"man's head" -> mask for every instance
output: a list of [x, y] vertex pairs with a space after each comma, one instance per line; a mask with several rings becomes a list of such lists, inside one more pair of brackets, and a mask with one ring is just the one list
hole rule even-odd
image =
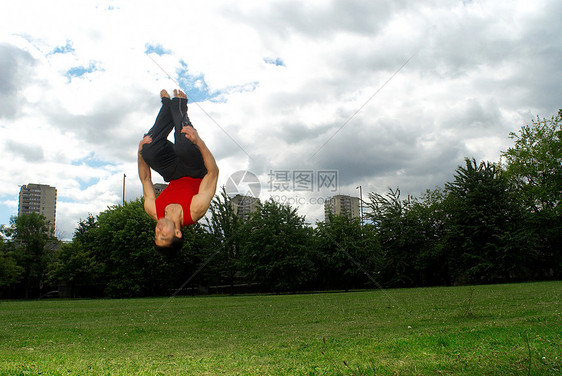
[[155, 231], [155, 235], [154, 242], [156, 251], [162, 254], [167, 255], [171, 254], [180, 250], [183, 245], [183, 236], [180, 228], [177, 228], [172, 220], [167, 218], [162, 218], [157, 221]]

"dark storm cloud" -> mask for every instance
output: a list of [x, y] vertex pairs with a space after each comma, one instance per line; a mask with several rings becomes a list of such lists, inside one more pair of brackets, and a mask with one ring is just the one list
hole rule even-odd
[[121, 125], [127, 113], [127, 108], [115, 103], [106, 103], [105, 105], [97, 107], [94, 112], [86, 114], [77, 115], [61, 111], [49, 113], [50, 122], [57, 125], [60, 130], [73, 133], [81, 140], [86, 141], [91, 144], [97, 144], [104, 143], [111, 139], [110, 135], [112, 131]]
[[[499, 130], [501, 134], [503, 121], [497, 102], [483, 99], [473, 98], [469, 98], [459, 103], [457, 109], [450, 109], [443, 117], [443, 126], [449, 129], [455, 129], [458, 136], [469, 135], [474, 135], [486, 136], [492, 134], [498, 134]], [[506, 130], [506, 136], [509, 134]]]
[[332, 138], [328, 139], [341, 124], [333, 123], [330, 129], [317, 132], [306, 128], [304, 124], [295, 123], [288, 126], [286, 136], [282, 137], [283, 132], [276, 132], [274, 136], [288, 145], [284, 148], [278, 147], [268, 153], [263, 151], [250, 163], [249, 170], [262, 175], [272, 169], [304, 169], [338, 171], [341, 186], [345, 186], [382, 179], [406, 189], [404, 192], [420, 194], [427, 189], [431, 189], [445, 182], [466, 155], [467, 151], [463, 141], [458, 138], [456, 134], [435, 136], [426, 134], [426, 130], [431, 130], [434, 124], [420, 124], [399, 119], [366, 119], [359, 117], [351, 122]]
[[321, 124], [321, 125], [312, 127], [308, 124], [304, 124], [296, 122], [291, 122], [293, 123], [284, 124], [284, 126], [275, 130], [274, 133], [280, 138], [289, 144], [293, 144], [313, 141], [313, 142], [317, 143], [319, 137], [324, 136], [329, 131], [333, 131], [333, 121], [329, 124]]
[[[404, 130], [396, 132], [386, 132], [379, 130], [378, 136], [368, 137], [363, 133], [358, 132], [351, 136], [339, 138], [324, 149], [318, 156], [317, 169], [337, 170], [341, 186], [357, 184], [357, 182], [372, 182], [383, 179], [390, 188], [402, 188], [404, 192], [418, 194], [437, 185], [442, 184], [450, 175], [462, 158], [464, 146], [456, 140], [452, 139], [447, 145], [442, 140], [433, 148], [429, 149], [422, 146], [419, 139], [421, 135], [407, 136], [408, 131]], [[377, 188], [385, 190], [387, 186]]]
[[39, 162], [43, 161], [44, 157], [43, 151], [41, 147], [26, 144], [10, 140], [6, 142], [6, 149], [16, 156], [19, 156], [28, 162]]
[[[466, 156], [481, 159], [469, 146], [473, 140], [489, 138], [479, 151], [493, 155], [500, 152], [490, 140], [503, 137], [524, 124], [513, 124], [514, 118], [505, 113], [524, 112], [531, 108], [548, 111], [541, 116], [551, 116], [560, 103], [562, 83], [559, 66], [562, 59], [562, 24], [558, 20], [562, 12], [562, 4], [548, 4], [548, 8], [531, 14], [487, 14], [467, 9], [475, 5], [466, 2], [463, 9], [453, 9], [457, 4], [427, 10], [427, 19], [419, 23], [424, 27], [412, 31], [411, 38], [404, 40], [392, 37], [376, 40], [376, 35], [388, 20], [369, 26], [363, 24], [362, 20], [376, 21], [378, 16], [372, 5], [358, 10], [352, 5], [346, 11], [359, 13], [358, 25], [346, 27], [345, 14], [340, 18], [334, 13], [340, 2], [333, 2], [315, 12], [296, 8], [294, 3], [277, 4], [263, 17], [274, 22], [270, 25], [259, 25], [264, 29], [288, 30], [313, 38], [342, 30], [374, 37], [372, 45], [360, 50], [355, 45], [335, 47], [331, 52], [330, 77], [312, 77], [303, 84], [303, 90], [293, 97], [281, 93], [271, 97], [284, 111], [337, 98], [339, 94], [371, 87], [374, 92], [412, 53], [416, 55], [403, 71], [412, 77], [422, 79], [429, 89], [447, 87], [452, 90], [445, 96], [442, 109], [435, 107], [429, 112], [420, 104], [412, 101], [413, 109], [400, 115], [400, 119], [365, 119], [364, 110], [337, 134], [338, 122], [317, 127], [295, 121], [284, 125], [283, 129], [264, 134], [264, 140], [274, 137], [281, 141], [277, 145], [288, 145], [281, 153], [260, 153], [263, 162], [251, 164], [257, 170], [270, 168], [304, 166], [308, 168], [339, 170], [342, 185], [388, 177], [388, 181], [400, 182], [403, 192], [422, 192], [448, 181]], [[327, 14], [334, 16], [324, 29], [316, 30]], [[392, 18], [396, 9], [386, 10], [383, 18]], [[405, 13], [415, 11], [409, 7], [398, 10]], [[463, 80], [473, 81], [472, 85], [462, 85]], [[317, 156], [310, 157], [324, 144]], [[376, 105], [376, 100], [366, 108]]]
[[254, 25], [260, 31], [285, 37], [295, 33], [315, 38], [324, 38], [336, 32], [350, 32], [362, 34], [372, 34], [384, 26], [393, 10], [399, 6], [401, 2], [370, 2], [359, 0], [337, 0], [324, 4], [312, 3], [308, 5], [300, 1], [278, 1], [263, 9], [248, 11], [230, 6], [225, 8], [223, 12], [229, 16], [237, 19], [246, 24]]
[[375, 174], [380, 176], [403, 168], [415, 157], [416, 141], [416, 134], [408, 130], [400, 121], [380, 120], [371, 126], [359, 120], [349, 125], [328, 142], [320, 145], [315, 145], [315, 151], [313, 159], [318, 159], [318, 168], [335, 169], [350, 172], [349, 176], [361, 177]]
[[495, 94], [504, 106], [520, 106], [524, 103], [528, 108], [549, 109], [558, 107], [562, 93], [562, 77], [559, 73], [562, 59], [562, 24], [559, 20], [562, 15], [562, 2], [549, 2], [546, 7], [532, 12], [520, 14], [483, 15], [478, 12], [468, 15], [455, 15], [434, 24], [416, 59], [416, 64], [424, 75], [433, 75], [437, 81], [449, 78], [460, 78], [473, 75], [475, 88], [486, 94]]
[[18, 102], [22, 99], [18, 97], [18, 93], [26, 84], [30, 79], [32, 68], [35, 64], [35, 59], [27, 52], [9, 44], [4, 43], [0, 43], [0, 118], [13, 119], [16, 115], [20, 106]]
[[[515, 46], [520, 69], [515, 71], [510, 83], [518, 85], [518, 91], [516, 99], [528, 102], [530, 106], [546, 111], [561, 108], [562, 88], [562, 76], [560, 72], [562, 57], [562, 24], [560, 20], [562, 16], [562, 2], [549, 2], [543, 12], [529, 17], [527, 22], [523, 27], [522, 35]], [[540, 116], [549, 117], [555, 113], [541, 113]]]
[[251, 146], [239, 139], [233, 131], [229, 130], [225, 131], [229, 134], [226, 134], [220, 130], [214, 129], [202, 129], [195, 124], [194, 124], [202, 139], [206, 140], [209, 133], [211, 132], [215, 133], [216, 137], [212, 147], [212, 152], [216, 160], [231, 158], [229, 157], [236, 156], [245, 159], [249, 156], [250, 158], [254, 158], [253, 152]]
[[129, 151], [136, 146], [143, 136], [143, 132], [147, 132], [153, 124], [153, 118], [139, 131], [138, 124], [132, 124], [131, 114], [135, 112], [153, 112], [155, 118], [159, 108], [159, 100], [154, 100], [154, 96], [141, 89], [130, 89], [139, 92], [137, 96], [116, 101], [114, 97], [108, 97], [94, 107], [91, 111], [84, 114], [75, 114], [63, 108], [60, 104], [50, 103], [43, 108], [43, 112], [51, 124], [55, 125], [61, 132], [74, 134], [78, 142], [83, 144], [85, 148], [93, 147], [100, 158], [112, 158], [129, 159], [133, 154]]

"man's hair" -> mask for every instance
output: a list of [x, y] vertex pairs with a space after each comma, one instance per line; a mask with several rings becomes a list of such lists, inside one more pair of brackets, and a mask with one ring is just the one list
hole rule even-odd
[[182, 235], [182, 237], [178, 237], [174, 236], [171, 240], [170, 244], [166, 246], [161, 246], [154, 244], [155, 251], [161, 255], [167, 257], [173, 256], [174, 255], [178, 253], [181, 249], [184, 243], [184, 239]]

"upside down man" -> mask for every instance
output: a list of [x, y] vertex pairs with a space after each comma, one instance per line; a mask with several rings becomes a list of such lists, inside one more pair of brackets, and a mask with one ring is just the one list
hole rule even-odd
[[[203, 217], [207, 211], [216, 191], [219, 170], [213, 155], [192, 125], [187, 114], [187, 97], [182, 91], [174, 90], [174, 98], [170, 99], [169, 94], [163, 89], [160, 94], [162, 104], [154, 125], [139, 143], [138, 156], [138, 172], [143, 188], [145, 213], [157, 221], [154, 240], [155, 248], [159, 253], [168, 254], [180, 249], [183, 243], [182, 227], [192, 225]], [[160, 174], [169, 185], [156, 197], [151, 175], [151, 168]], [[167, 139], [171, 130], [174, 130], [174, 143]]]

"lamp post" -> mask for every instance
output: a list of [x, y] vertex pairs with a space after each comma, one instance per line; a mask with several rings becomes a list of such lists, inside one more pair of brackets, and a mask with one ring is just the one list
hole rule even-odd
[[363, 210], [362, 205], [363, 207], [362, 191], [362, 187], [361, 185], [355, 188], [360, 190], [360, 220], [361, 226], [363, 223]]
[[125, 201], [125, 184], [126, 174], [124, 174], [123, 177], [123, 194], [122, 203], [124, 207]]

